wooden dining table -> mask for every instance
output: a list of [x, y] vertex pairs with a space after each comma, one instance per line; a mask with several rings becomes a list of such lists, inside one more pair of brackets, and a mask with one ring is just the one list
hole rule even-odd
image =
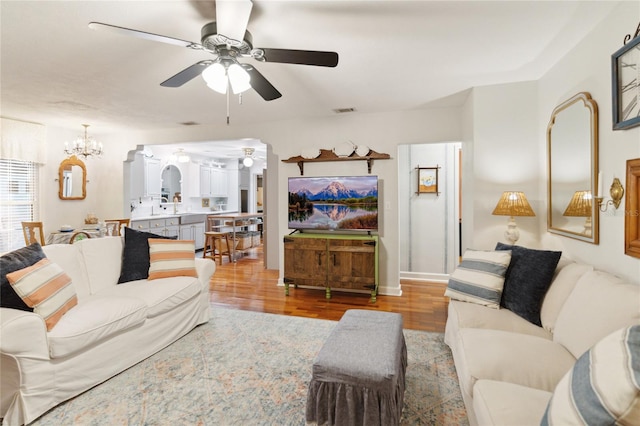
[[74, 229], [70, 231], [66, 231], [59, 230], [52, 232], [47, 236], [46, 241], [46, 245], [53, 244], [68, 244], [71, 238], [74, 233], [82, 231], [87, 232], [91, 238], [98, 238], [106, 236], [105, 230], [101, 228], [97, 228], [80, 228]]

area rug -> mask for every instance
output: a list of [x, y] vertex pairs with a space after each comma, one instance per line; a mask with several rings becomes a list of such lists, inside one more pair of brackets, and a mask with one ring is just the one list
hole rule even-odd
[[[215, 308], [211, 320], [155, 355], [82, 394], [56, 407], [35, 421], [34, 425], [304, 425], [306, 396], [313, 359], [335, 325], [333, 321]], [[444, 343], [442, 334], [404, 330], [408, 351], [408, 364], [402, 425], [463, 425], [468, 424], [450, 351]]]

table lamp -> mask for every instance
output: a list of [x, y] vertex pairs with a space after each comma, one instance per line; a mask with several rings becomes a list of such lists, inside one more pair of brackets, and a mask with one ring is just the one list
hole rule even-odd
[[566, 209], [563, 214], [563, 216], [572, 217], [586, 217], [583, 234], [591, 236], [592, 230], [592, 196], [591, 191], [587, 190], [576, 191], [573, 195]]
[[504, 234], [505, 238], [509, 241], [512, 246], [519, 238], [519, 231], [516, 225], [514, 217], [517, 216], [536, 216], [523, 192], [515, 191], [505, 191], [502, 195], [495, 208], [492, 214], [495, 215], [499, 215], [510, 216], [507, 228]]

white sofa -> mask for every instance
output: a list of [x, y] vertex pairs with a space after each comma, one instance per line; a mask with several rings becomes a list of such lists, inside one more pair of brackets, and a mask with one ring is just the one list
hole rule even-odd
[[3, 419], [3, 424], [14, 425], [29, 423], [56, 405], [106, 380], [150, 356], [182, 337], [198, 325], [207, 322], [210, 316], [209, 281], [215, 270], [215, 263], [210, 259], [195, 259], [197, 277], [176, 277], [151, 280], [140, 280], [117, 284], [121, 271], [123, 244], [121, 236], [82, 240], [73, 244], [43, 246], [47, 258], [61, 267], [71, 278], [77, 294], [78, 304], [64, 314], [58, 323], [48, 333], [42, 317], [32, 312], [4, 308], [0, 309], [0, 350], [1, 360], [0, 415]]
[[629, 325], [640, 324], [640, 286], [626, 282], [608, 273], [593, 270], [591, 266], [562, 260], [558, 266], [551, 285], [544, 298], [540, 315], [542, 327], [530, 323], [506, 308], [494, 309], [474, 303], [450, 300], [444, 341], [451, 347], [463, 398], [471, 425], [539, 425], [554, 391], [561, 380], [571, 370], [579, 357], [607, 335]]

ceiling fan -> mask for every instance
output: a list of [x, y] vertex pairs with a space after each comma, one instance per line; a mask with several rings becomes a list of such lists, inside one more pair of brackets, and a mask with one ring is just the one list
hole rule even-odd
[[106, 30], [116, 33], [179, 46], [210, 53], [214, 58], [200, 61], [188, 67], [161, 83], [162, 87], [180, 87], [199, 75], [203, 76], [211, 88], [222, 93], [227, 93], [229, 85], [235, 94], [252, 88], [267, 102], [283, 96], [253, 65], [238, 62], [239, 58], [252, 58], [260, 62], [266, 62], [296, 64], [329, 67], [335, 67], [338, 63], [338, 56], [336, 52], [271, 48], [254, 48], [251, 34], [246, 29], [253, 4], [250, 0], [216, 0], [216, 21], [205, 24], [201, 30], [201, 42], [197, 43], [103, 23], [91, 22], [88, 27], [95, 30]]

